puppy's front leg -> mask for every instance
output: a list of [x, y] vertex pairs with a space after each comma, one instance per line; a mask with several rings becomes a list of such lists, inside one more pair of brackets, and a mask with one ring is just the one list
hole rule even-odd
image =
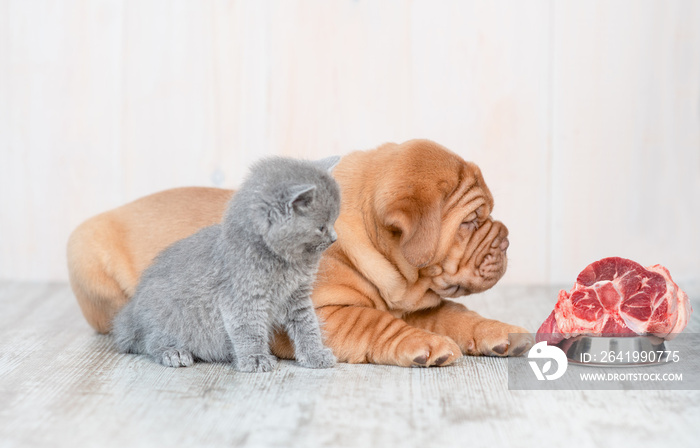
[[532, 337], [526, 329], [494, 320], [485, 318], [461, 304], [444, 299], [437, 307], [419, 311], [408, 314], [403, 318], [410, 324], [423, 329], [448, 336], [458, 343], [463, 353], [470, 355], [512, 356], [518, 356], [534, 344]]
[[323, 323], [326, 341], [340, 361], [351, 363], [371, 363], [404, 366], [437, 366], [451, 364], [462, 355], [459, 346], [450, 338], [414, 327], [386, 312], [373, 308], [357, 306], [325, 306], [316, 310]]
[[295, 358], [300, 365], [311, 368], [329, 368], [336, 364], [336, 359], [331, 350], [323, 345], [319, 322], [309, 295], [308, 289], [300, 289], [294, 293], [287, 314], [285, 322], [285, 328], [295, 347]]

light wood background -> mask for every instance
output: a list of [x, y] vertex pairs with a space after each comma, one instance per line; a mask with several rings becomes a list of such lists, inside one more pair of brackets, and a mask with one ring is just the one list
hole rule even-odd
[[71, 230], [87, 217], [160, 189], [186, 185], [236, 186], [253, 160], [270, 153], [316, 158], [418, 137], [433, 139], [481, 166], [496, 201], [494, 216], [508, 224], [511, 232], [510, 267], [503, 283], [571, 283], [582, 267], [607, 255], [625, 256], [646, 264], [663, 263], [680, 283], [700, 278], [700, 2], [692, 0], [556, 1], [378, 1], [324, 0], [310, 1], [66, 0], [62, 1], [0, 0], [0, 279], [66, 280], [64, 245]]

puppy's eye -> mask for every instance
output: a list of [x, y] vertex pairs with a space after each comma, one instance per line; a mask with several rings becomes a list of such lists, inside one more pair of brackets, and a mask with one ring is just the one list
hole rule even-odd
[[460, 227], [465, 228], [470, 230], [474, 230], [478, 229], [479, 225], [478, 216], [476, 212], [472, 212], [464, 219]]
[[463, 228], [473, 231], [478, 229], [479, 228], [479, 224], [478, 220], [474, 220], [470, 221], [461, 223], [460, 227]]

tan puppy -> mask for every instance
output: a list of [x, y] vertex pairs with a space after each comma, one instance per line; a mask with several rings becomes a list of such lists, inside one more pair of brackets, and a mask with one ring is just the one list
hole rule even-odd
[[[312, 298], [324, 326], [326, 341], [340, 361], [408, 366], [448, 365], [464, 353], [504, 356], [520, 354], [534, 343], [525, 329], [484, 318], [448, 298], [480, 292], [494, 286], [506, 270], [507, 228], [490, 216], [494, 201], [477, 166], [465, 161], [438, 144], [425, 140], [415, 140], [400, 144], [386, 144], [373, 151], [355, 152], [344, 157], [333, 173], [342, 190], [342, 209], [336, 224], [338, 241], [324, 254]], [[232, 191], [212, 188], [178, 188], [148, 196], [88, 220], [75, 230], [68, 243], [68, 262], [71, 284], [87, 321], [100, 332], [109, 332], [113, 316], [130, 299], [144, 269], [163, 248], [203, 227], [219, 222]], [[291, 359], [293, 351], [285, 334], [278, 334], [273, 342], [273, 354]], [[509, 341], [511, 333], [522, 333]]]

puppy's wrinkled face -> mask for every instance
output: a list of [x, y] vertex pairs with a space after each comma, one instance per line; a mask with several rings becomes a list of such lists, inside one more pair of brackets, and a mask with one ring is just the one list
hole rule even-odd
[[504, 274], [507, 266], [506, 251], [508, 247], [507, 228], [500, 222], [492, 220], [493, 199], [477, 166], [462, 159], [441, 146], [429, 141], [420, 140], [404, 143], [405, 156], [399, 168], [401, 173], [388, 173], [387, 189], [381, 197], [384, 202], [378, 208], [383, 218], [383, 223], [394, 235], [398, 251], [395, 257], [401, 257], [412, 266], [419, 269], [420, 277], [431, 277], [431, 289], [441, 297], [457, 297], [490, 289]]
[[506, 251], [509, 245], [507, 228], [501, 222], [493, 220], [490, 216], [490, 208], [485, 204], [468, 213], [468, 218], [458, 225], [454, 233], [453, 242], [439, 262], [421, 270], [421, 275], [432, 277], [431, 289], [442, 297], [458, 297], [487, 290], [493, 286], [505, 273], [507, 266], [507, 260]]

